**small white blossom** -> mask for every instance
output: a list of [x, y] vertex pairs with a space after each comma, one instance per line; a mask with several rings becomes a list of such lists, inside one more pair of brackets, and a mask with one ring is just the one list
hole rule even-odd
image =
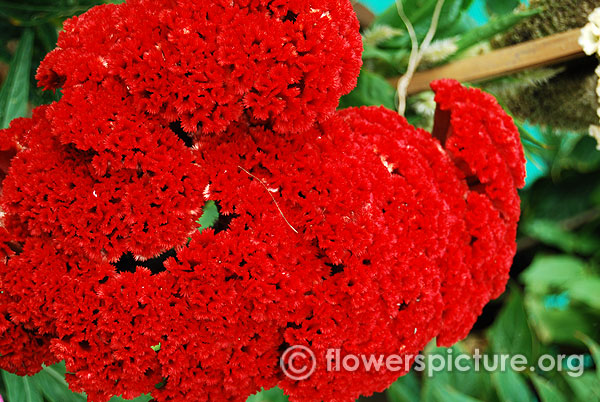
[[588, 17], [588, 21], [598, 27], [600, 27], [600, 7], [595, 9], [594, 9], [590, 15]]
[[581, 34], [578, 40], [579, 44], [587, 55], [592, 55], [598, 52], [598, 50], [600, 39], [600, 28], [592, 23], [587, 23], [581, 30]]
[[589, 135], [594, 138], [597, 142], [597, 144], [596, 149], [600, 151], [600, 126], [594, 125], [590, 125], [589, 128]]

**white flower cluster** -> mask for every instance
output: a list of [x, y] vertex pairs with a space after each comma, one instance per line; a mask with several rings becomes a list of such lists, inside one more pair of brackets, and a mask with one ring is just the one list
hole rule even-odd
[[[588, 17], [589, 23], [584, 26], [581, 30], [581, 34], [579, 38], [578, 42], [586, 54], [590, 56], [595, 54], [600, 57], [600, 7], [594, 10]], [[600, 125], [591, 125], [589, 128], [589, 134], [597, 140], [597, 149], [600, 150]], [[600, 102], [600, 80], [599, 78], [596, 93]], [[595, 71], [596, 75], [600, 78], [600, 66], [598, 66]], [[597, 114], [600, 120], [600, 108], [597, 109]]]
[[600, 8], [596, 8], [588, 17], [589, 23], [584, 26], [581, 30], [581, 34], [578, 41], [580, 45], [584, 51], [587, 55], [592, 55], [598, 53], [600, 45]]

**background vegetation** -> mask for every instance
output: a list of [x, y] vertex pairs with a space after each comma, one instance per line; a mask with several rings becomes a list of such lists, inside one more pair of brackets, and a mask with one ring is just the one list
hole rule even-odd
[[[521, 193], [523, 210], [518, 239], [518, 249], [507, 290], [501, 298], [489, 304], [469, 337], [453, 347], [453, 351], [471, 353], [476, 347], [487, 353], [524, 354], [532, 362], [543, 354], [585, 354], [586, 371], [576, 379], [565, 374], [566, 367], [548, 372], [440, 372], [430, 378], [414, 372], [402, 377], [385, 393], [363, 400], [396, 402], [433, 401], [600, 401], [600, 214], [600, 156], [595, 140], [587, 135], [587, 121], [596, 119], [595, 79], [590, 76], [598, 61], [591, 58], [577, 63], [527, 71], [514, 76], [476, 84], [496, 95], [513, 114], [520, 129], [528, 160], [529, 183]], [[420, 66], [427, 68], [533, 37], [546, 35], [578, 26], [598, 1], [552, 1], [532, 0], [528, 9], [517, 0], [445, 0], [435, 40]], [[56, 100], [61, 94], [43, 93], [35, 86], [34, 72], [42, 57], [55, 46], [58, 31], [64, 18], [81, 13], [99, 2], [94, 0], [26, 1], [0, 0], [0, 128], [7, 127], [12, 118], [29, 115], [31, 107]], [[410, 41], [395, 7], [381, 13], [372, 29], [364, 31], [365, 65], [355, 91], [343, 99], [341, 107], [357, 105], [383, 105], [393, 109], [396, 105], [395, 92], [385, 78], [405, 73], [410, 53]], [[0, 393], [9, 402], [60, 402], [85, 401], [85, 396], [71, 393], [64, 379], [64, 363], [44, 369], [39, 375], [22, 378], [2, 371]], [[436, 0], [401, 0], [421, 41], [429, 27]], [[432, 93], [426, 92], [409, 98], [406, 116], [411, 123], [427, 128], [431, 125], [434, 108]], [[286, 401], [280, 390], [273, 389], [251, 397], [248, 402]], [[447, 351], [430, 345], [424, 353], [446, 355]], [[142, 395], [137, 401], [150, 400]], [[559, 106], [552, 110], [552, 100]]]

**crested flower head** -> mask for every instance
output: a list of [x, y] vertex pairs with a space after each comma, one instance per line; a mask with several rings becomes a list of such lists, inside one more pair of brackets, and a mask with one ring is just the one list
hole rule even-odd
[[[47, 56], [37, 74], [42, 86], [62, 89], [63, 97], [54, 104], [37, 108], [30, 119], [18, 119], [0, 133], [0, 291], [0, 367], [22, 375], [35, 373], [44, 366], [64, 359], [71, 390], [85, 392], [92, 402], [106, 402], [116, 394], [128, 399], [148, 393], [157, 401], [244, 401], [262, 388], [281, 386], [292, 401], [349, 401], [385, 388], [407, 371], [327, 371], [327, 349], [338, 348], [342, 353], [414, 356], [434, 337], [446, 346], [466, 336], [485, 304], [503, 291], [514, 252], [519, 206], [517, 188], [524, 184], [524, 157], [515, 125], [492, 97], [448, 79], [433, 84], [437, 106], [433, 134], [417, 129], [393, 111], [369, 106], [335, 111], [340, 96], [352, 89], [360, 66], [361, 43], [356, 19], [347, 0], [251, 1], [132, 0], [125, 4], [100, 6], [66, 23], [57, 48]], [[284, 376], [282, 355], [293, 344], [312, 348], [318, 366], [312, 376], [300, 382]], [[210, 228], [196, 229], [205, 203], [211, 200], [219, 216]]]

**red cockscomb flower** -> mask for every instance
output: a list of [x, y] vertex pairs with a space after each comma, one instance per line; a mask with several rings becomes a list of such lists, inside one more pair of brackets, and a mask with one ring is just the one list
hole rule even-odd
[[[292, 400], [349, 401], [385, 388], [405, 371], [327, 371], [326, 350], [338, 347], [342, 353], [413, 356], [433, 338], [447, 345], [465, 336], [485, 303], [503, 290], [512, 256], [519, 209], [516, 188], [523, 184], [523, 155], [514, 125], [491, 97], [448, 80], [434, 83], [439, 108], [433, 135], [410, 126], [405, 119], [383, 108], [355, 108], [333, 113], [340, 95], [351, 90], [360, 66], [360, 39], [356, 20], [346, 0], [313, 1], [197, 2], [135, 0], [119, 6], [102, 6], [68, 22], [56, 48], [43, 63], [38, 74], [42, 86], [64, 89], [62, 101], [36, 109], [31, 119], [19, 119], [0, 134], [1, 221], [0, 226], [0, 367], [22, 374], [32, 374], [46, 364], [65, 359], [71, 389], [86, 392], [91, 401], [106, 401], [113, 395], [133, 396], [150, 392], [157, 401], [242, 401], [262, 388], [280, 385]], [[285, 377], [279, 365], [283, 351], [290, 345], [307, 345], [314, 351], [318, 367], [310, 378], [297, 382]], [[206, 199], [215, 202], [221, 215], [213, 227], [198, 233], [195, 222]]]
[[[44, 88], [63, 88], [65, 113], [82, 114], [81, 103], [93, 114], [104, 109], [111, 101], [93, 94], [93, 88], [120, 86], [133, 100], [131, 107], [136, 111], [154, 115], [168, 122], [179, 120], [187, 134], [222, 132], [228, 125], [246, 115], [258, 123], [271, 125], [276, 132], [298, 132], [307, 130], [315, 121], [325, 119], [333, 113], [340, 98], [354, 87], [361, 64], [362, 43], [358, 30], [358, 21], [348, 0], [254, 1], [178, 1], [132, 0], [122, 5], [102, 5], [66, 22], [55, 50], [48, 55], [39, 68], [37, 77]], [[94, 147], [95, 131], [81, 129], [60, 133], [80, 147]]]

